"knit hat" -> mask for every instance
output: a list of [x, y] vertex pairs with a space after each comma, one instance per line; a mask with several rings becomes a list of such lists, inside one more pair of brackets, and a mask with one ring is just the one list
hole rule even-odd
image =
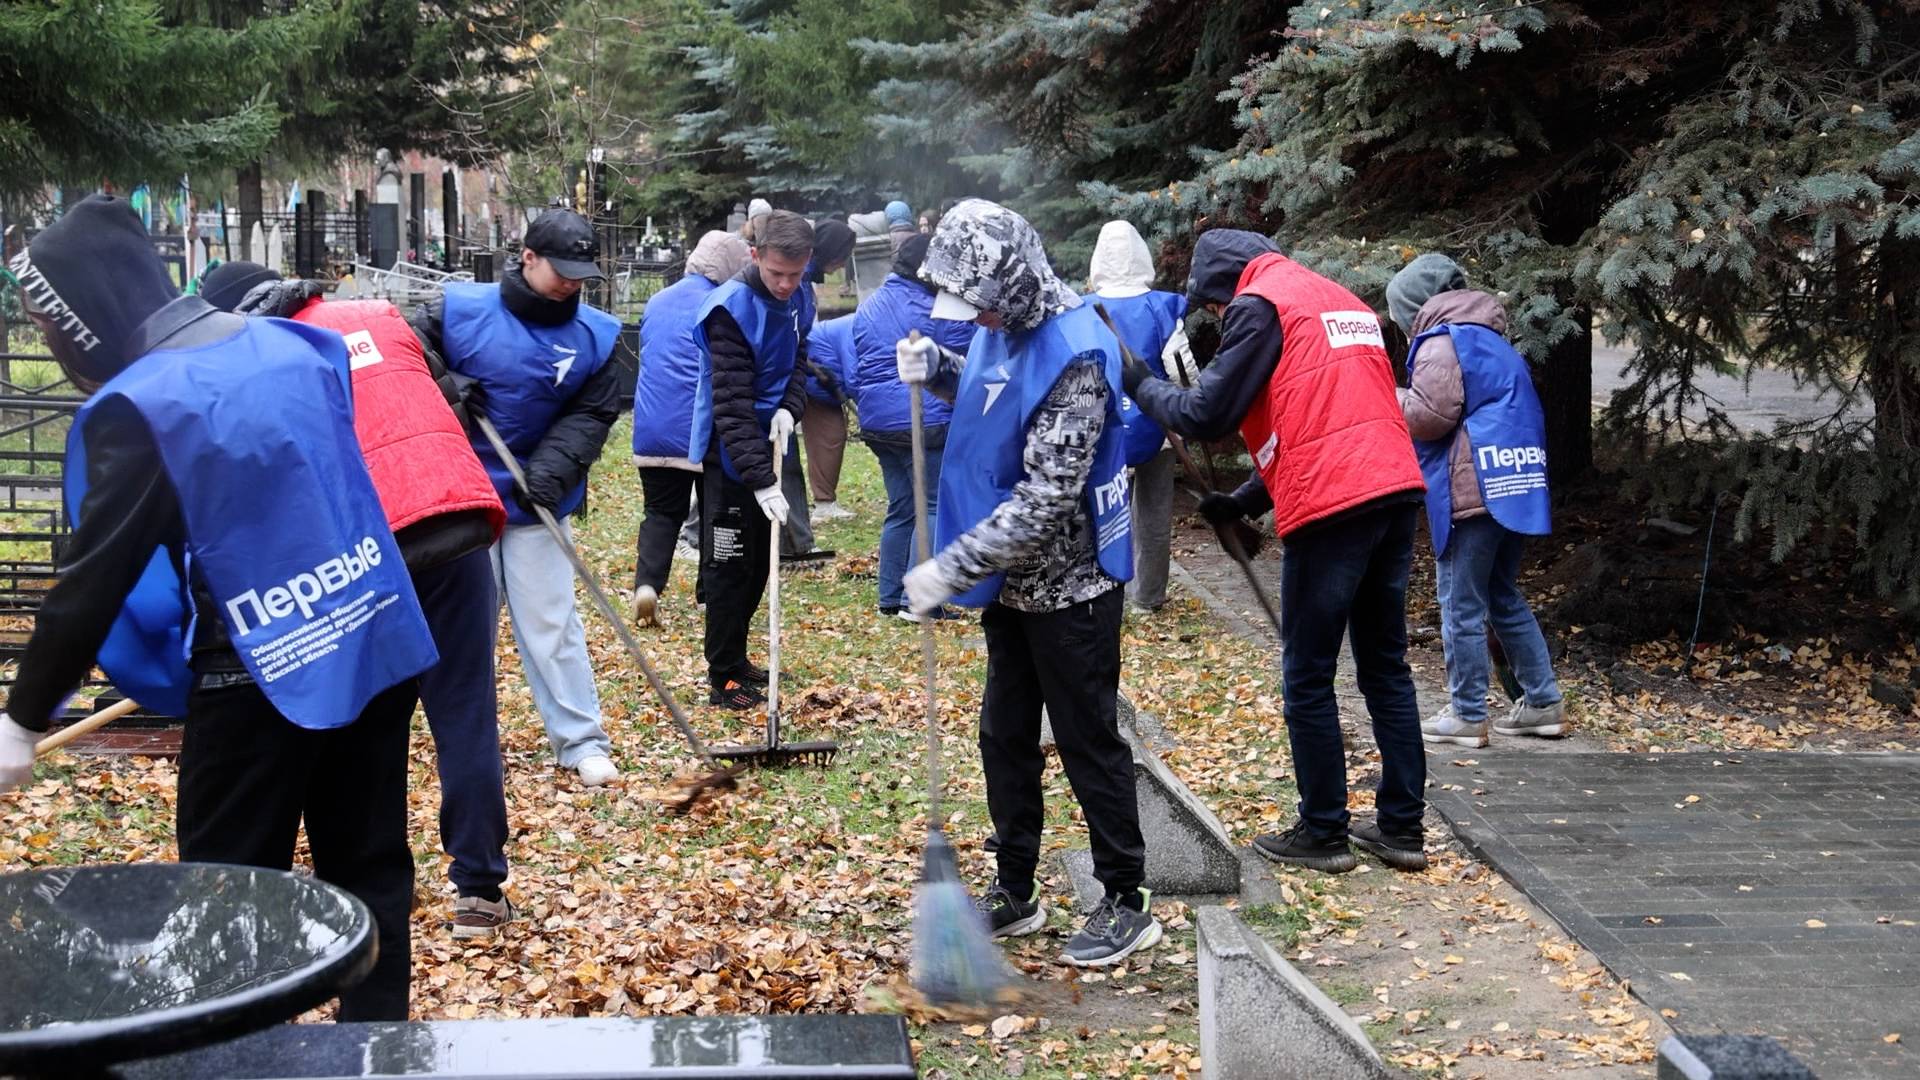
[[221, 264], [206, 272], [200, 281], [199, 295], [210, 305], [223, 311], [235, 311], [250, 291], [260, 284], [281, 279], [279, 273], [261, 264], [248, 261], [230, 261]]
[[884, 209], [886, 219], [890, 227], [905, 227], [910, 228], [914, 226], [914, 222], [911, 209], [907, 202], [900, 200], [894, 200], [887, 203]]
[[138, 357], [127, 354], [137, 327], [179, 294], [138, 215], [123, 198], [95, 194], [75, 204], [8, 263], [29, 306], [50, 321], [71, 346], [71, 362], [82, 378], [104, 383]]
[[813, 261], [817, 267], [827, 267], [844, 263], [851, 255], [856, 239], [850, 226], [840, 220], [829, 218], [815, 223]]
[[1410, 333], [1412, 325], [1421, 307], [1436, 294], [1466, 288], [1465, 272], [1453, 259], [1435, 252], [1417, 257], [1396, 273], [1387, 286], [1386, 293], [1390, 316], [1403, 332]]

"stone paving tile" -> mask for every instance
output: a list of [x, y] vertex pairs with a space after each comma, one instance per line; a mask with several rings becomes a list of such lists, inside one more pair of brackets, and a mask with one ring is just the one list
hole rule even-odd
[[1920, 1052], [1907, 1049], [1920, 1031], [1920, 755], [1505, 753], [1480, 749], [1473, 757], [1435, 755], [1430, 798], [1467, 844], [1544, 908], [1652, 1007], [1676, 1013], [1668, 1022], [1682, 1032], [1764, 1033], [1781, 1039], [1824, 1080], [1920, 1076]]

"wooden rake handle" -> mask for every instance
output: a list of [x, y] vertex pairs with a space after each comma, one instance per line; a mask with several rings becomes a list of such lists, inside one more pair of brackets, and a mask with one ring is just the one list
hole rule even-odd
[[56, 750], [137, 710], [140, 706], [133, 699], [123, 699], [37, 742], [35, 746], [35, 758], [43, 757]]

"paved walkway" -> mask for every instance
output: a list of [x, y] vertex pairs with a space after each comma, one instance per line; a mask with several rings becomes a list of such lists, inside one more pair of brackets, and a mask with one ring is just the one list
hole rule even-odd
[[1920, 1034], [1920, 754], [1532, 754], [1496, 748], [1445, 759], [1435, 755], [1430, 799], [1475, 851], [1536, 901], [1681, 1032], [1763, 1033], [1780, 1038], [1824, 1080], [1920, 1075], [1920, 1053], [1907, 1048]]

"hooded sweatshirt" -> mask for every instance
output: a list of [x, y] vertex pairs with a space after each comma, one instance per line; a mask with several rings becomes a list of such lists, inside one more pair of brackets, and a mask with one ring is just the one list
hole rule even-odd
[[[1487, 514], [1468, 433], [1463, 423], [1465, 394], [1461, 367], [1451, 339], [1442, 334], [1425, 342], [1419, 350], [1419, 361], [1410, 378], [1411, 385], [1398, 391], [1402, 411], [1414, 439], [1433, 441], [1451, 437], [1449, 456], [1452, 519], [1457, 520]], [[1505, 336], [1508, 316], [1496, 298], [1482, 291], [1459, 289], [1437, 293], [1422, 304], [1408, 326], [1409, 339], [1436, 327], [1449, 324], [1478, 324]]]
[[[944, 582], [958, 594], [999, 572], [1007, 575], [996, 601], [1029, 613], [1050, 612], [1100, 596], [1118, 584], [1101, 568], [1086, 491], [1112, 393], [1097, 353], [1069, 364], [1028, 421], [1023, 459], [1026, 474], [992, 513], [943, 548], [933, 560]], [[1021, 333], [1081, 304], [1079, 298], [1054, 275], [1037, 234], [1019, 214], [991, 202], [970, 198], [953, 207], [931, 239], [920, 278], [1004, 319], [1003, 333]], [[943, 354], [928, 388], [950, 401], [961, 373], [951, 354]], [[949, 441], [942, 479], [968, 464], [955, 458], [954, 443]]]

